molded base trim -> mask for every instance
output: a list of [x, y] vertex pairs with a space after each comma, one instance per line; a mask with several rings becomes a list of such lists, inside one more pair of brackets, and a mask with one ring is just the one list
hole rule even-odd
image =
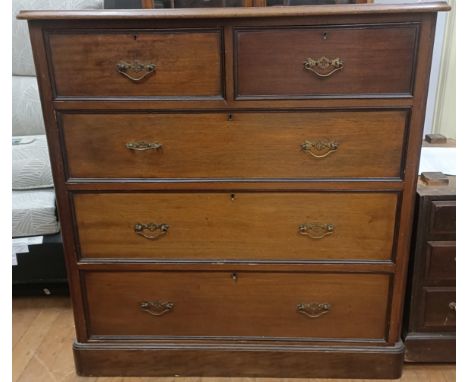
[[456, 362], [456, 338], [455, 333], [449, 333], [410, 333], [406, 336], [405, 341], [406, 350], [405, 353], [405, 362], [438, 362], [442, 363], [449, 362]]
[[235, 344], [188, 344], [110, 343], [75, 343], [73, 347], [77, 372], [81, 376], [200, 376], [223, 377], [264, 377], [297, 378], [361, 378], [386, 379], [399, 378], [402, 372], [404, 349], [402, 341], [392, 346], [291, 346]]

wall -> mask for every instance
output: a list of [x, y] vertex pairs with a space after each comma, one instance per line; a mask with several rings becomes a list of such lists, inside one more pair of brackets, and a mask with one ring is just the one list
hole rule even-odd
[[442, 52], [442, 61], [437, 92], [437, 102], [434, 113], [433, 132], [442, 134], [450, 138], [456, 138], [456, 32], [456, 21], [455, 0], [448, 1], [452, 5], [452, 10], [448, 15], [445, 31], [444, 46]]
[[[450, 138], [456, 138], [455, 115], [455, 16], [455, 0], [446, 0], [452, 7], [452, 11], [439, 13], [436, 26], [432, 65], [427, 101], [426, 117], [424, 127], [424, 134], [433, 133], [439, 133], [445, 135]], [[432, 0], [374, 0], [374, 3], [384, 3], [388, 4], [403, 3], [414, 3], [427, 2]]]

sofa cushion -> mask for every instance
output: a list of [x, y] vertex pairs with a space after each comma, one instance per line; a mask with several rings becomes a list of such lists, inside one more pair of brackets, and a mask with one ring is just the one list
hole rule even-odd
[[20, 10], [39, 10], [46, 9], [51, 10], [80, 9], [96, 9], [103, 8], [103, 0], [14, 0], [12, 3], [12, 14], [13, 18], [12, 23], [13, 49], [13, 59], [12, 70], [14, 75], [25, 75], [34, 76], [35, 72], [32, 55], [31, 45], [29, 38], [27, 22], [23, 20], [16, 20], [16, 16]]
[[36, 77], [20, 76], [12, 76], [12, 130], [13, 136], [45, 134], [44, 124], [43, 119]]
[[36, 135], [32, 136], [21, 136], [12, 138], [12, 190], [27, 190], [53, 187], [53, 183], [47, 144], [45, 135]]
[[51, 234], [59, 232], [59, 224], [56, 215], [55, 194], [53, 189], [44, 189], [42, 190], [18, 191], [12, 191], [12, 233], [13, 237], [31, 236], [40, 235]]

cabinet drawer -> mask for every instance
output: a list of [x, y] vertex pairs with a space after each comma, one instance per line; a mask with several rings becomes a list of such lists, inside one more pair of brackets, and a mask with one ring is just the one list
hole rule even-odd
[[[290, 112], [249, 113], [171, 114], [61, 114], [69, 176], [73, 178], [361, 178], [400, 177], [407, 113], [403, 111], [374, 111], [354, 112]], [[141, 143], [141, 150], [127, 145]]]
[[412, 93], [416, 47], [418, 36], [418, 24], [406, 25], [368, 25], [345, 27], [304, 27], [276, 29], [240, 29], [235, 32], [236, 49], [236, 94], [238, 98], [301, 98], [331, 96], [343, 97], [362, 96], [408, 95]]
[[436, 329], [439, 330], [454, 330], [456, 323], [456, 293], [455, 288], [429, 287], [423, 288], [424, 296], [423, 326], [432, 330]]
[[61, 33], [53, 32], [48, 35], [49, 48], [56, 95], [71, 97], [131, 97], [138, 96], [161, 97], [188, 97], [192, 96], [207, 97], [222, 95], [221, 65], [221, 33], [217, 30], [153, 30], [149, 31], [135, 30], [110, 31], [94, 29], [90, 30]]
[[455, 240], [456, 226], [456, 200], [432, 200], [430, 203], [430, 217], [429, 232], [430, 238], [437, 238], [441, 236], [449, 236]]
[[456, 275], [456, 263], [455, 259], [456, 255], [456, 241], [429, 241], [426, 245], [426, 282], [432, 282], [455, 281]]
[[392, 255], [397, 197], [397, 193], [354, 193], [350, 192], [320, 193], [213, 193], [128, 193], [74, 194], [74, 203], [82, 258], [131, 258], [221, 260], [279, 260], [342, 259], [391, 259]]
[[92, 272], [85, 274], [85, 280], [89, 317], [89, 333], [94, 336], [116, 335], [127, 336], [134, 335], [173, 336], [222, 336], [277, 337], [364, 338], [385, 339], [389, 283], [388, 275], [320, 274], [269, 272], [133, 272], [124, 273], [110, 272]]

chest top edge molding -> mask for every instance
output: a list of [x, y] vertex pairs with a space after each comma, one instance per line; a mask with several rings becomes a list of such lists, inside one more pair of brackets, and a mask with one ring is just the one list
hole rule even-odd
[[190, 8], [166, 9], [120, 10], [23, 10], [17, 15], [17, 19], [30, 20], [54, 20], [93, 19], [97, 20], [116, 19], [178, 19], [189, 18], [193, 19], [228, 18], [244, 18], [290, 16], [291, 17], [373, 14], [416, 13], [430, 13], [451, 10], [450, 5], [444, 1], [400, 4], [350, 4], [306, 6], [299, 6], [289, 7], [285, 6], [265, 7], [233, 8]]

